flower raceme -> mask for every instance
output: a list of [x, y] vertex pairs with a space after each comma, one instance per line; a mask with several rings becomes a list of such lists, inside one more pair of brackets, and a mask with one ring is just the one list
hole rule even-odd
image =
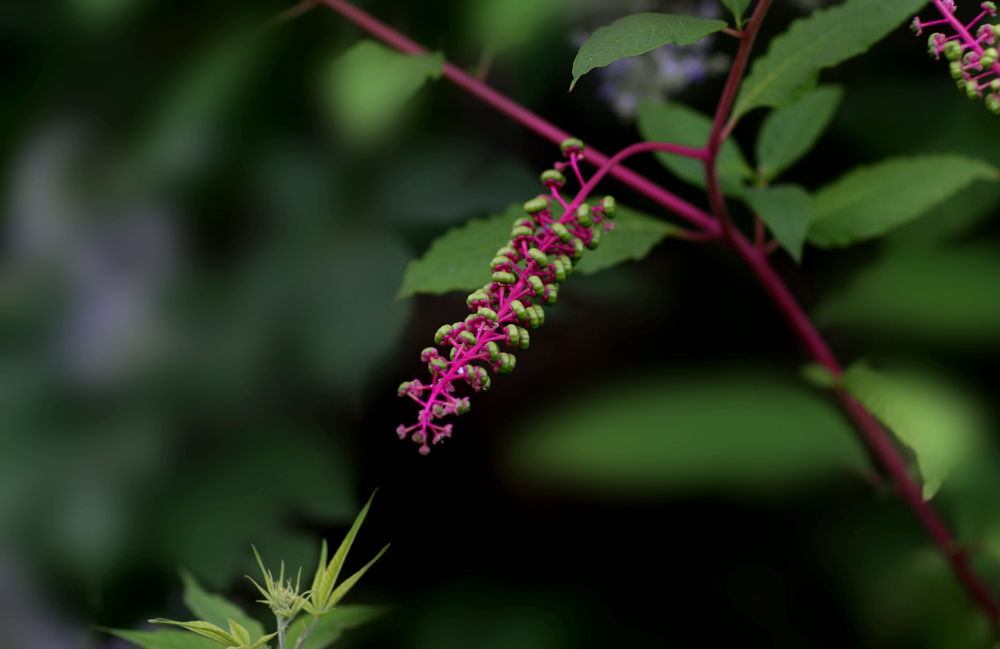
[[[400, 439], [409, 438], [419, 445], [420, 454], [428, 454], [431, 446], [451, 436], [452, 424], [436, 423], [445, 416], [462, 414], [470, 410], [469, 397], [454, 397], [456, 380], [464, 380], [476, 392], [488, 390], [492, 382], [483, 364], [498, 374], [508, 374], [516, 367], [516, 357], [511, 351], [501, 351], [501, 344], [512, 350], [529, 348], [531, 330], [544, 324], [545, 315], [542, 305], [553, 305], [557, 299], [559, 286], [571, 273], [575, 262], [580, 260], [586, 249], [596, 249], [604, 231], [612, 229], [616, 210], [614, 198], [607, 196], [594, 206], [586, 205], [583, 192], [569, 203], [559, 192], [566, 182], [563, 172], [571, 168], [581, 186], [586, 185], [579, 167], [585, 146], [578, 139], [568, 139], [560, 147], [569, 162], [559, 162], [540, 176], [548, 192], [524, 203], [526, 216], [515, 221], [509, 242], [498, 250], [490, 265], [493, 272], [491, 282], [469, 295], [466, 303], [473, 313], [463, 321], [440, 327], [434, 337], [435, 344], [450, 349], [446, 358], [436, 347], [425, 348], [420, 356], [432, 376], [429, 384], [418, 380], [404, 382], [399, 386], [398, 395], [410, 397], [421, 406], [417, 424], [396, 428]], [[557, 219], [554, 209], [563, 211]]]
[[917, 35], [921, 35], [924, 28], [941, 25], [948, 26], [953, 33], [949, 36], [940, 32], [931, 33], [928, 44], [929, 52], [939, 60], [942, 53], [949, 62], [950, 71], [958, 86], [971, 99], [983, 98], [987, 109], [994, 114], [1000, 114], [1000, 66], [998, 62], [998, 51], [995, 46], [1000, 37], [1000, 25], [985, 23], [976, 25], [987, 16], [996, 16], [996, 3], [989, 1], [981, 3], [981, 12], [971, 23], [965, 24], [955, 17], [956, 5], [954, 0], [933, 0], [934, 5], [942, 15], [940, 19], [924, 22], [917, 17], [913, 19], [912, 28]]

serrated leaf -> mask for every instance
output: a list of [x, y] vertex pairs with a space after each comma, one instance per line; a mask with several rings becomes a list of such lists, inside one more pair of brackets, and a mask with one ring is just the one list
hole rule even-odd
[[[489, 264], [496, 251], [508, 241], [514, 221], [526, 217], [522, 205], [510, 205], [505, 213], [482, 219], [472, 220], [462, 226], [451, 229], [434, 241], [422, 258], [411, 261], [407, 268], [397, 298], [404, 298], [419, 293], [441, 294], [454, 290], [472, 291], [490, 281], [491, 274]], [[653, 247], [669, 235], [677, 231], [677, 227], [620, 204], [614, 230], [607, 232], [596, 250], [586, 252], [581, 260], [574, 265], [574, 271], [590, 274], [629, 260], [639, 260], [645, 257]], [[620, 233], [622, 241], [616, 241]]]
[[327, 565], [316, 589], [310, 596], [310, 601], [317, 610], [323, 610], [336, 603], [331, 601], [331, 593], [358, 531], [367, 514], [375, 494], [374, 492], [356, 518], [352, 526]]
[[810, 218], [813, 207], [813, 200], [809, 193], [800, 185], [786, 184], [765, 188], [748, 188], [744, 193], [743, 198], [757, 215], [763, 220], [767, 227], [783, 247], [797, 263], [801, 262], [802, 251], [810, 224]]
[[857, 167], [837, 180], [814, 193], [814, 211], [808, 235], [809, 242], [820, 247], [841, 247], [879, 236], [922, 215], [973, 181], [979, 179], [996, 181], [998, 172], [994, 167], [978, 159], [955, 154], [928, 154], [919, 156], [891, 158], [872, 165]]
[[750, 4], [751, 0], [722, 0], [723, 5], [733, 13], [736, 25], [741, 26], [743, 15]]
[[894, 433], [896, 437], [914, 451], [923, 481], [923, 495], [925, 500], [931, 499], [949, 473], [969, 452], [979, 435], [979, 416], [959, 393], [930, 376], [908, 372], [889, 373], [875, 370], [863, 362], [857, 362], [847, 369], [841, 377], [841, 385], [859, 402]]
[[755, 60], [750, 73], [742, 85], [733, 110], [733, 120], [760, 106], [784, 107], [795, 102], [815, 86], [820, 70], [834, 66], [864, 52], [917, 12], [928, 0], [849, 0], [843, 4], [816, 11], [806, 17], [793, 21], [788, 30], [772, 40], [766, 53]]
[[249, 645], [251, 641], [250, 633], [242, 626], [233, 620], [229, 619], [228, 622], [231, 635], [242, 645]]
[[359, 141], [368, 141], [387, 132], [396, 120], [403, 106], [428, 80], [440, 78], [444, 62], [443, 54], [406, 55], [374, 41], [362, 40], [333, 62], [324, 80], [324, 97], [330, 112], [347, 136]]
[[550, 403], [535, 417], [527, 417], [505, 458], [517, 479], [591, 493], [633, 495], [696, 490], [739, 495], [783, 493], [823, 477], [866, 467], [866, 459], [848, 423], [828, 400], [810, 390], [759, 371], [729, 372], [723, 374], [647, 377], [625, 381], [603, 380], [599, 388], [576, 390], [570, 399]]
[[247, 630], [252, 637], [260, 637], [264, 632], [263, 626], [256, 620], [248, 615], [239, 607], [220, 595], [207, 593], [191, 573], [182, 570], [181, 577], [184, 585], [183, 602], [193, 614], [200, 619], [222, 627], [231, 620], [235, 621]]
[[1000, 247], [983, 245], [939, 250], [911, 251], [891, 255], [862, 270], [842, 289], [830, 296], [817, 310], [816, 319], [823, 325], [843, 326], [866, 332], [873, 332], [894, 338], [915, 339], [981, 349], [983, 345], [1000, 343]]
[[324, 649], [339, 639], [344, 630], [363, 625], [384, 615], [387, 609], [383, 607], [360, 605], [348, 605], [337, 608], [320, 618], [309, 637], [303, 645], [301, 649]]
[[348, 578], [335, 588], [326, 601], [326, 606], [328, 611], [332, 610], [336, 605], [349, 591], [366, 572], [386, 551], [390, 546], [386, 544], [375, 557], [359, 570]]
[[145, 649], [218, 649], [218, 642], [183, 631], [162, 630], [153, 632], [145, 631], [137, 631], [118, 629], [106, 629], [107, 632]]
[[724, 21], [681, 15], [650, 13], [639, 13], [626, 16], [615, 21], [611, 25], [597, 29], [581, 46], [573, 63], [573, 80], [570, 87], [571, 91], [579, 78], [594, 68], [605, 66], [619, 59], [642, 54], [664, 45], [672, 43], [681, 46], [693, 43], [710, 34], [719, 31], [727, 26]]
[[843, 90], [840, 86], [825, 85], [814, 89], [792, 105], [775, 110], [768, 115], [761, 128], [756, 143], [756, 152], [758, 172], [764, 179], [769, 180], [777, 177], [811, 150], [831, 121], [843, 97]]
[[[712, 120], [707, 116], [685, 105], [675, 103], [643, 102], [640, 106], [637, 117], [637, 125], [643, 140], [653, 142], [665, 142], [693, 147], [702, 147], [706, 145], [711, 131]], [[722, 145], [717, 162], [717, 169], [722, 190], [726, 195], [737, 196], [743, 192], [743, 179], [751, 177], [753, 173], [737, 143], [731, 137]], [[681, 180], [703, 189], [706, 187], [703, 161], [663, 152], [656, 152], [656, 159]]]
[[195, 621], [183, 622], [170, 620], [162, 618], [148, 620], [152, 623], [165, 624], [178, 626], [230, 647], [238, 647], [241, 643], [236, 640], [232, 635], [215, 625], [204, 621]]

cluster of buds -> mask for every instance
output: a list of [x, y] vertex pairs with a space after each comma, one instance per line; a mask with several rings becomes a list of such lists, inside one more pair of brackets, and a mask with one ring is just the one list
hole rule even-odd
[[[491, 263], [492, 281], [468, 296], [467, 304], [472, 312], [464, 321], [439, 327], [434, 338], [436, 345], [449, 349], [446, 357], [436, 346], [423, 349], [421, 360], [427, 364], [432, 379], [427, 383], [417, 380], [404, 382], [399, 386], [398, 395], [412, 398], [421, 408], [417, 424], [396, 428], [400, 439], [408, 438], [417, 443], [421, 454], [428, 454], [431, 446], [451, 436], [452, 425], [437, 422], [445, 416], [463, 414], [469, 410], [469, 397], [455, 397], [455, 382], [462, 379], [476, 392], [488, 390], [492, 382], [486, 367], [498, 374], [508, 374], [515, 368], [516, 358], [512, 351], [501, 351], [501, 344], [510, 350], [527, 349], [530, 342], [529, 330], [538, 328], [546, 320], [542, 305], [553, 305], [557, 300], [559, 286], [569, 275], [586, 250], [597, 248], [604, 231], [612, 228], [616, 210], [615, 200], [609, 195], [593, 206], [584, 203], [586, 196], [582, 190], [570, 203], [559, 192], [566, 182], [564, 172], [571, 168], [582, 187], [586, 185], [579, 168], [584, 149], [583, 143], [575, 138], [562, 142], [561, 149], [568, 161], [558, 163], [541, 175], [541, 181], [548, 192], [524, 203], [525, 217], [514, 222], [510, 241], [498, 250]], [[562, 212], [557, 219], [554, 210]]]
[[1000, 25], [985, 23], [976, 25], [987, 16], [996, 16], [996, 5], [992, 1], [981, 2], [981, 12], [971, 23], [965, 24], [955, 17], [956, 6], [954, 0], [932, 0], [943, 18], [925, 22], [915, 17], [911, 27], [917, 35], [922, 34], [924, 28], [946, 24], [954, 33], [949, 36], [940, 32], [931, 33], [928, 43], [929, 51], [937, 60], [943, 55], [949, 61], [950, 71], [960, 90], [973, 100], [983, 98], [987, 109], [994, 114], [1000, 114], [1000, 65], [998, 61], [998, 51], [995, 46], [1000, 37]]

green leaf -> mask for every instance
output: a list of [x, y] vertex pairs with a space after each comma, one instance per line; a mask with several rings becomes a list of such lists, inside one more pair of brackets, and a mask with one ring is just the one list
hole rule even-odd
[[810, 223], [810, 218], [813, 207], [813, 200], [809, 193], [799, 185], [786, 184], [765, 188], [748, 188], [745, 192], [743, 198], [751, 208], [764, 222], [776, 238], [797, 263], [801, 262], [802, 251]]
[[341, 583], [332, 593], [326, 601], [326, 605], [330, 611], [350, 590], [367, 571], [385, 552], [390, 547], [387, 543], [375, 557], [359, 570]]
[[881, 334], [896, 339], [915, 339], [968, 347], [978, 351], [986, 344], [1000, 343], [1000, 262], [1000, 249], [992, 244], [940, 250], [914, 251], [891, 255], [864, 269], [843, 288], [828, 298], [817, 311], [817, 320], [824, 325], [844, 326], [857, 330]]
[[844, 94], [840, 86], [824, 85], [813, 90], [792, 105], [771, 112], [764, 121], [756, 142], [756, 155], [759, 174], [766, 180], [774, 179], [810, 151], [831, 121]]
[[599, 388], [577, 390], [572, 398], [549, 404], [543, 413], [521, 420], [526, 423], [504, 457], [518, 479], [591, 493], [629, 495], [698, 490], [738, 495], [780, 493], [847, 470], [860, 469], [867, 463], [849, 425], [829, 400], [805, 388], [758, 371], [676, 377], [648, 377], [623, 381], [604, 380]]
[[546, 24], [555, 19], [567, 4], [566, 0], [477, 0], [470, 4], [472, 32], [476, 35], [476, 44], [485, 47], [487, 52], [493, 54], [512, 49], [530, 42]]
[[246, 628], [245, 628], [233, 620], [228, 620], [231, 635], [242, 645], [250, 645], [252, 641], [249, 633]]
[[319, 619], [309, 637], [301, 649], [324, 649], [335, 642], [345, 630], [366, 624], [384, 615], [388, 609], [384, 607], [361, 605], [348, 605], [337, 608]]
[[331, 593], [358, 531], [367, 514], [375, 494], [374, 492], [356, 518], [351, 528], [330, 560], [310, 597], [310, 601], [317, 610], [324, 609], [337, 603], [331, 600]]
[[[643, 102], [638, 110], [637, 123], [640, 134], [645, 141], [670, 143], [693, 147], [702, 147], [706, 145], [711, 131], [712, 119], [685, 105], [673, 103]], [[729, 196], [739, 196], [743, 190], [742, 180], [751, 177], [753, 173], [737, 143], [731, 138], [723, 143], [717, 162], [717, 168], [722, 191]], [[704, 165], [702, 161], [673, 154], [656, 152], [657, 160], [679, 178], [700, 188], [705, 189]]]
[[430, 79], [440, 78], [444, 62], [443, 54], [405, 55], [372, 40], [362, 40], [333, 62], [325, 80], [324, 95], [331, 113], [348, 136], [362, 142], [371, 140], [387, 132], [397, 119], [405, 103]]
[[809, 242], [820, 247], [842, 247], [882, 235], [896, 227], [913, 220], [943, 201], [976, 179], [996, 181], [998, 172], [994, 167], [978, 159], [954, 154], [927, 154], [919, 156], [891, 158], [869, 166], [858, 167], [814, 193], [814, 211], [808, 235]]
[[220, 595], [208, 593], [188, 571], [182, 571], [181, 575], [184, 585], [183, 599], [185, 604], [197, 618], [223, 628], [231, 620], [236, 622], [247, 630], [252, 638], [260, 637], [264, 632], [263, 626], [256, 620], [248, 615], [240, 608]]
[[119, 629], [106, 629], [107, 632], [145, 649], [218, 649], [218, 645], [215, 641], [183, 631], [164, 630], [152, 632], [146, 631], [135, 631]]
[[[491, 274], [489, 264], [495, 252], [509, 240], [513, 221], [526, 217], [522, 207], [518, 204], [509, 206], [506, 212], [484, 219], [472, 220], [462, 226], [451, 229], [434, 241], [422, 258], [411, 261], [406, 270], [397, 298], [404, 298], [419, 293], [441, 294], [454, 290], [472, 291], [490, 281]], [[590, 274], [626, 261], [643, 259], [655, 245], [678, 229], [674, 226], [619, 204], [614, 230], [607, 232], [596, 250], [585, 252], [584, 257], [574, 265], [574, 271]]]
[[742, 25], [743, 15], [750, 4], [751, 0], [722, 0], [723, 4], [733, 13], [736, 25], [739, 27]]
[[727, 26], [724, 21], [681, 15], [649, 13], [639, 13], [626, 16], [615, 21], [611, 25], [597, 29], [582, 45], [573, 63], [573, 80], [570, 87], [571, 91], [579, 78], [594, 68], [606, 66], [619, 59], [642, 54], [664, 45], [672, 43], [681, 46], [693, 43], [707, 35], [719, 31]]
[[815, 86], [820, 70], [834, 66], [864, 52], [917, 12], [928, 0], [848, 0], [844, 4], [813, 12], [810, 16], [794, 21], [787, 31], [771, 40], [767, 53], [755, 60], [751, 72], [742, 85], [733, 110], [733, 120], [760, 106], [784, 107], [795, 102]]
[[215, 625], [204, 621], [195, 621], [183, 622], [170, 620], [162, 618], [148, 620], [152, 623], [165, 624], [178, 626], [230, 647], [238, 647], [241, 643], [235, 639], [232, 635]]
[[841, 377], [841, 384], [859, 402], [894, 433], [896, 437], [915, 453], [923, 482], [923, 497], [927, 501], [936, 493], [951, 470], [968, 455], [980, 433], [979, 415], [958, 391], [929, 376], [912, 372], [888, 373], [874, 370], [863, 362], [857, 362], [847, 369]]

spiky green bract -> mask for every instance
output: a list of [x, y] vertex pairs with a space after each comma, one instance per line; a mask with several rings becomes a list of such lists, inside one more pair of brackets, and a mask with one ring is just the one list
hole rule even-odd
[[272, 573], [265, 568], [256, 547], [252, 546], [255, 556], [264, 578], [266, 588], [261, 587], [258, 583], [248, 576], [250, 580], [265, 597], [259, 602], [267, 604], [281, 624], [282, 619], [286, 624], [295, 618], [302, 609], [306, 601], [304, 595], [299, 593], [301, 570], [300, 568], [294, 587], [290, 579], [286, 581], [284, 577], [285, 569], [284, 563], [282, 560], [278, 580], [274, 579]]

